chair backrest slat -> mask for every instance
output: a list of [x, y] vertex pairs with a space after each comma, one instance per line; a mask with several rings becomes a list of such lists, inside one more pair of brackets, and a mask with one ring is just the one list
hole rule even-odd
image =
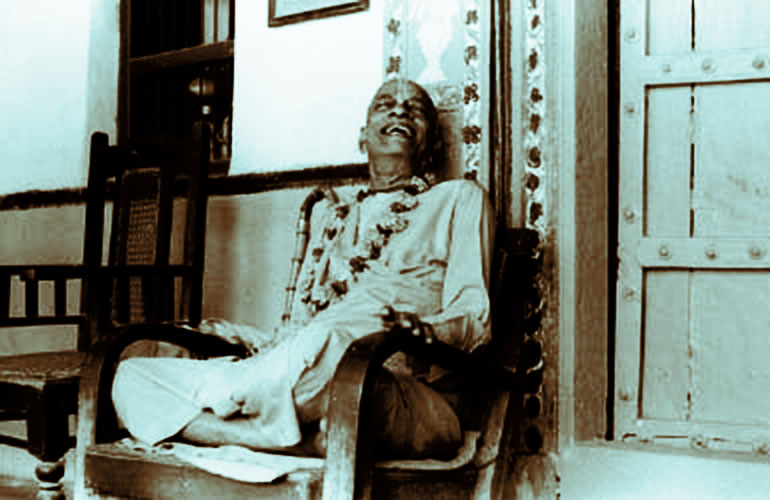
[[[91, 135], [88, 180], [86, 194], [86, 205], [83, 252], [83, 264], [93, 269], [101, 265], [103, 247], [104, 215], [106, 199], [106, 180], [110, 175], [107, 170], [110, 163], [108, 158], [110, 151], [108, 134], [97, 132]], [[77, 345], [79, 351], [86, 351], [98, 334], [99, 312], [106, 299], [101, 292], [101, 285], [99, 276], [92, 273], [81, 281], [81, 311], [87, 318], [91, 318], [84, 326], [79, 329]]]
[[[159, 167], [128, 169], [120, 173], [115, 184], [120, 197], [116, 203], [113, 215], [114, 248], [112, 246], [109, 262], [111, 266], [118, 267], [136, 265], [148, 265], [161, 266], [167, 262], [170, 234], [170, 227], [163, 232], [161, 226], [164, 216], [162, 212], [169, 209], [170, 205], [164, 198], [170, 193]], [[113, 321], [122, 324], [131, 322], [150, 321], [156, 320], [154, 308], [156, 304], [152, 279], [145, 276], [119, 276], [114, 279]], [[170, 214], [164, 217], [170, 220]]]
[[492, 309], [493, 337], [491, 350], [499, 355], [505, 364], [515, 363], [519, 356], [524, 328], [523, 324], [531, 307], [529, 303], [529, 290], [535, 285], [534, 281], [539, 270], [536, 255], [540, 237], [535, 230], [521, 228], [498, 229], [495, 246], [497, 275], [493, 278]]
[[10, 302], [11, 280], [11, 275], [6, 273], [0, 273], [0, 320], [8, 318], [9, 314]]
[[[197, 162], [197, 175], [192, 175], [187, 178], [188, 197], [185, 209], [186, 213], [183, 246], [184, 261], [192, 267], [192, 276], [182, 278], [180, 282], [182, 291], [181, 301], [179, 314], [193, 324], [198, 324], [202, 318], [203, 276], [205, 261], [205, 244], [207, 217], [207, 207], [208, 191], [206, 182], [210, 173], [209, 156], [206, 151], [200, 150], [198, 154], [192, 161]], [[202, 127], [199, 140], [202, 145], [208, 145], [210, 140], [210, 131], [208, 127]]]
[[62, 317], [66, 316], [67, 310], [67, 279], [58, 278], [53, 280], [54, 286], [54, 309], [56, 317]]
[[24, 286], [25, 290], [25, 314], [27, 318], [37, 318], [39, 315], [39, 292], [38, 281], [35, 279], [25, 280]]
[[[88, 180], [86, 192], [86, 206], [83, 253], [83, 264], [91, 266], [97, 266], [101, 264], [104, 223], [104, 207], [106, 196], [106, 180], [110, 172], [106, 172], [109, 153], [109, 140], [106, 133], [97, 132], [92, 135], [91, 140]], [[83, 289], [84, 299], [87, 290]]]

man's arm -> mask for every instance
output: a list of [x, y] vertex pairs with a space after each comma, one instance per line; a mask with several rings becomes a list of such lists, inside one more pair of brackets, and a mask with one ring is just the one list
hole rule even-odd
[[383, 312], [383, 318], [386, 328], [396, 327], [411, 330], [429, 342], [434, 338], [451, 345], [470, 351], [490, 340], [489, 289], [492, 244], [494, 236], [494, 222], [492, 209], [485, 191], [479, 185], [464, 181], [459, 187], [449, 231], [449, 250], [442, 294], [442, 308], [438, 314], [418, 318], [415, 314], [386, 308]]
[[469, 181], [461, 183], [454, 209], [450, 231], [450, 248], [442, 295], [442, 309], [439, 314], [422, 318], [423, 321], [432, 325], [436, 338], [444, 342], [470, 351], [489, 341], [491, 333], [490, 326], [490, 315], [489, 288], [492, 250], [494, 234], [494, 222], [493, 211], [486, 192], [477, 184]]

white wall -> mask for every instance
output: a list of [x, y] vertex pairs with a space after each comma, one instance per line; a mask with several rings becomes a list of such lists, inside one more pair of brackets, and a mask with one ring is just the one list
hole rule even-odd
[[267, 1], [237, 1], [235, 58], [233, 158], [230, 173], [296, 169], [304, 167], [361, 162], [366, 161], [358, 147], [358, 133], [365, 120], [365, 112], [371, 97], [382, 80], [384, 0], [371, 0], [368, 11], [273, 28], [267, 26]]
[[[274, 28], [267, 27], [267, 4], [262, 0], [237, 2], [234, 107], [234, 156], [231, 173], [284, 170], [313, 166], [362, 162], [366, 160], [358, 148], [358, 130], [363, 125], [367, 103], [382, 79], [384, 0], [372, 0], [368, 11]], [[82, 186], [86, 184], [89, 136], [94, 130], [102, 130], [115, 137], [119, 43], [119, 0], [26, 0], [0, 0], [0, 149], [0, 195], [34, 189], [51, 189]]]
[[118, 26], [118, 0], [28, 0], [24, 2], [12, 0], [0, 0], [0, 144], [0, 194], [36, 189], [84, 186], [87, 178], [88, 143], [91, 131], [98, 129], [115, 135], [119, 33]]

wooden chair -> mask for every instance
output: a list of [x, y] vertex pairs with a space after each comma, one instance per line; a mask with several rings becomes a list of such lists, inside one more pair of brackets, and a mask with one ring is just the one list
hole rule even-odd
[[[69, 417], [77, 412], [78, 383], [85, 356], [95, 340], [109, 335], [117, 326], [139, 322], [166, 322], [182, 317], [192, 322], [200, 321], [203, 260], [202, 252], [206, 212], [207, 155], [200, 155], [196, 144], [148, 142], [139, 147], [109, 146], [107, 134], [94, 133], [91, 140], [82, 265], [26, 265], [0, 266], [0, 327], [77, 325], [77, 350], [0, 356], [0, 420], [26, 420], [27, 440], [5, 435], [0, 442], [24, 448], [42, 461], [35, 472], [41, 483], [40, 498], [55, 498], [61, 495], [59, 481], [64, 474], [63, 456], [74, 441], [69, 432]], [[41, 315], [39, 292], [45, 282], [53, 283], [53, 314]], [[23, 287], [23, 317], [14, 316], [9, 309], [14, 287]], [[80, 283], [79, 312], [70, 310], [79, 297], [67, 297], [74, 287], [67, 284]], [[181, 227], [181, 246], [172, 242], [172, 226]], [[105, 234], [109, 234], [109, 254], [103, 255]], [[111, 210], [111, 223], [105, 227], [105, 213]], [[170, 261], [172, 246], [180, 263]]]
[[[283, 480], [267, 484], [246, 483], [217, 476], [186, 463], [170, 455], [125, 447], [114, 442], [126, 434], [119, 430], [110, 395], [112, 381], [122, 351], [136, 340], [151, 339], [174, 342], [202, 355], [225, 354], [227, 347], [211, 349], [209, 338], [170, 325], [138, 326], [124, 330], [121, 337], [100, 344], [92, 353], [81, 386], [78, 437], [78, 458], [83, 468], [79, 495], [90, 498], [145, 498], [150, 499], [204, 498], [322, 498], [326, 500], [350, 498], [472, 498], [500, 498], [508, 468], [512, 460], [511, 445], [518, 433], [518, 418], [522, 406], [520, 374], [538, 362], [530, 359], [527, 365], [520, 365], [524, 324], [529, 313], [535, 309], [534, 279], [538, 266], [535, 254], [538, 243], [536, 232], [520, 229], [498, 229], [494, 261], [493, 306], [493, 341], [487, 348], [470, 354], [439, 342], [427, 345], [406, 334], [394, 332], [379, 332], [355, 342], [345, 354], [332, 382], [330, 400], [327, 454], [322, 466], [292, 472]], [[469, 459], [453, 466], [438, 468], [430, 461], [375, 463], [372, 457], [365, 407], [372, 376], [387, 358], [396, 351], [403, 351], [449, 368], [465, 383], [475, 410], [464, 419], [464, 429], [477, 429], [479, 437], [475, 451]], [[297, 249], [287, 299], [287, 317], [290, 312], [291, 294], [306, 247], [312, 205], [324, 196], [323, 190], [314, 190], [302, 205], [298, 228]]]

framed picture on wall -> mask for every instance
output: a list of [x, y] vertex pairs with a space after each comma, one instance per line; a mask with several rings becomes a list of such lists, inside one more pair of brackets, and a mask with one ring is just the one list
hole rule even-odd
[[308, 20], [340, 15], [365, 10], [369, 7], [369, 0], [269, 0], [269, 18], [268, 23], [270, 27], [282, 26], [288, 24], [302, 22]]

